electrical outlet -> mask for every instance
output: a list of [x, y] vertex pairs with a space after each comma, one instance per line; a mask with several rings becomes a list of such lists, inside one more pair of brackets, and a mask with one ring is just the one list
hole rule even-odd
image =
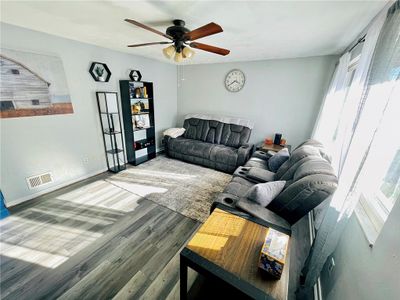
[[89, 158], [87, 157], [83, 157], [82, 161], [84, 165], [85, 164], [88, 164], [89, 162]]
[[333, 257], [331, 257], [331, 260], [330, 260], [328, 268], [329, 274], [332, 272], [335, 266], [335, 262]]

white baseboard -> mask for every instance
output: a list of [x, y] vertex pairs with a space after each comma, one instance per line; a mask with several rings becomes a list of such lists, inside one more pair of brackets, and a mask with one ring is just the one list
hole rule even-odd
[[22, 197], [18, 198], [14, 200], [10, 201], [5, 200], [6, 207], [11, 207], [33, 199], [37, 197], [48, 193], [64, 187], [72, 184], [86, 179], [97, 175], [106, 171], [107, 171], [107, 168], [104, 168], [97, 171], [72, 179], [56, 185], [54, 185], [48, 188], [32, 194]]
[[[108, 170], [105, 168], [82, 176], [62, 183], [57, 185], [54, 185], [48, 188], [32, 194], [22, 197], [18, 198], [14, 200], [10, 201], [5, 200], [6, 207], [11, 207], [33, 199], [44, 194], [51, 192], [69, 185], [88, 178], [99, 174]], [[166, 149], [163, 147], [159, 147], [156, 151], [158, 154]]]

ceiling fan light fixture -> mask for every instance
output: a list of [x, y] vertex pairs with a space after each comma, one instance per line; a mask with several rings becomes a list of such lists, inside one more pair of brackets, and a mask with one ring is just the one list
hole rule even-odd
[[192, 56], [196, 53], [193, 50], [188, 47], [184, 47], [182, 51], [183, 57], [185, 58], [189, 58], [194, 57]]
[[178, 63], [182, 62], [183, 61], [183, 57], [182, 52], [176, 52], [175, 54], [174, 61]]
[[162, 50], [164, 55], [167, 59], [171, 59], [175, 53], [175, 47], [172, 45], [171, 45], [167, 47]]
[[168, 39], [168, 41], [151, 42], [138, 44], [131, 44], [127, 46], [132, 48], [145, 46], [160, 45], [172, 44], [162, 50], [164, 56], [168, 59], [172, 59], [174, 57], [175, 62], [181, 62], [185, 59], [193, 57], [195, 53], [193, 49], [200, 49], [200, 50], [224, 56], [229, 54], [230, 50], [209, 45], [197, 42], [195, 40], [222, 32], [224, 30], [217, 24], [212, 22], [193, 30], [186, 29], [184, 20], [174, 20], [173, 25], [167, 28], [165, 33], [155, 29], [137, 21], [130, 19], [125, 19], [125, 21], [146, 30]]

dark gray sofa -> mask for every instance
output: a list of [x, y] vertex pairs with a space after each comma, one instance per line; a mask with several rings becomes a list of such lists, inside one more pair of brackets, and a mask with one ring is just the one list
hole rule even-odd
[[314, 140], [309, 140], [296, 148], [291, 154], [288, 160], [278, 169], [276, 173], [270, 173], [271, 180], [285, 180], [286, 184], [283, 190], [267, 207], [263, 207], [245, 198], [245, 195], [252, 186], [263, 181], [257, 180], [248, 177], [249, 168], [258, 168], [269, 171], [267, 162], [269, 158], [268, 154], [258, 151], [255, 152], [250, 159], [243, 167], [239, 167], [235, 172], [232, 180], [227, 186], [223, 192], [217, 196], [212, 205], [211, 211], [216, 207], [222, 207], [233, 212], [239, 213], [243, 216], [248, 216], [259, 220], [267, 225], [290, 234], [291, 230], [291, 226], [313, 209], [321, 205], [337, 189], [337, 178], [331, 165], [329, 157], [320, 143]]
[[216, 169], [224, 172], [233, 173], [237, 167], [246, 163], [250, 156], [253, 150], [253, 145], [248, 143], [251, 132], [251, 128], [241, 125], [231, 124], [213, 120], [208, 120], [197, 118], [187, 118], [184, 122], [183, 126], [186, 130], [182, 137], [174, 138], [167, 136], [164, 137], [164, 143], [166, 154], [170, 157]]

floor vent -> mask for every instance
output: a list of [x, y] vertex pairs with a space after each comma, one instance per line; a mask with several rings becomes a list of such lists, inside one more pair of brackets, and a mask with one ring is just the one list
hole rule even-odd
[[26, 178], [27, 183], [29, 188], [32, 189], [48, 184], [52, 182], [53, 182], [52, 174], [50, 172], [42, 174], [33, 176]]

